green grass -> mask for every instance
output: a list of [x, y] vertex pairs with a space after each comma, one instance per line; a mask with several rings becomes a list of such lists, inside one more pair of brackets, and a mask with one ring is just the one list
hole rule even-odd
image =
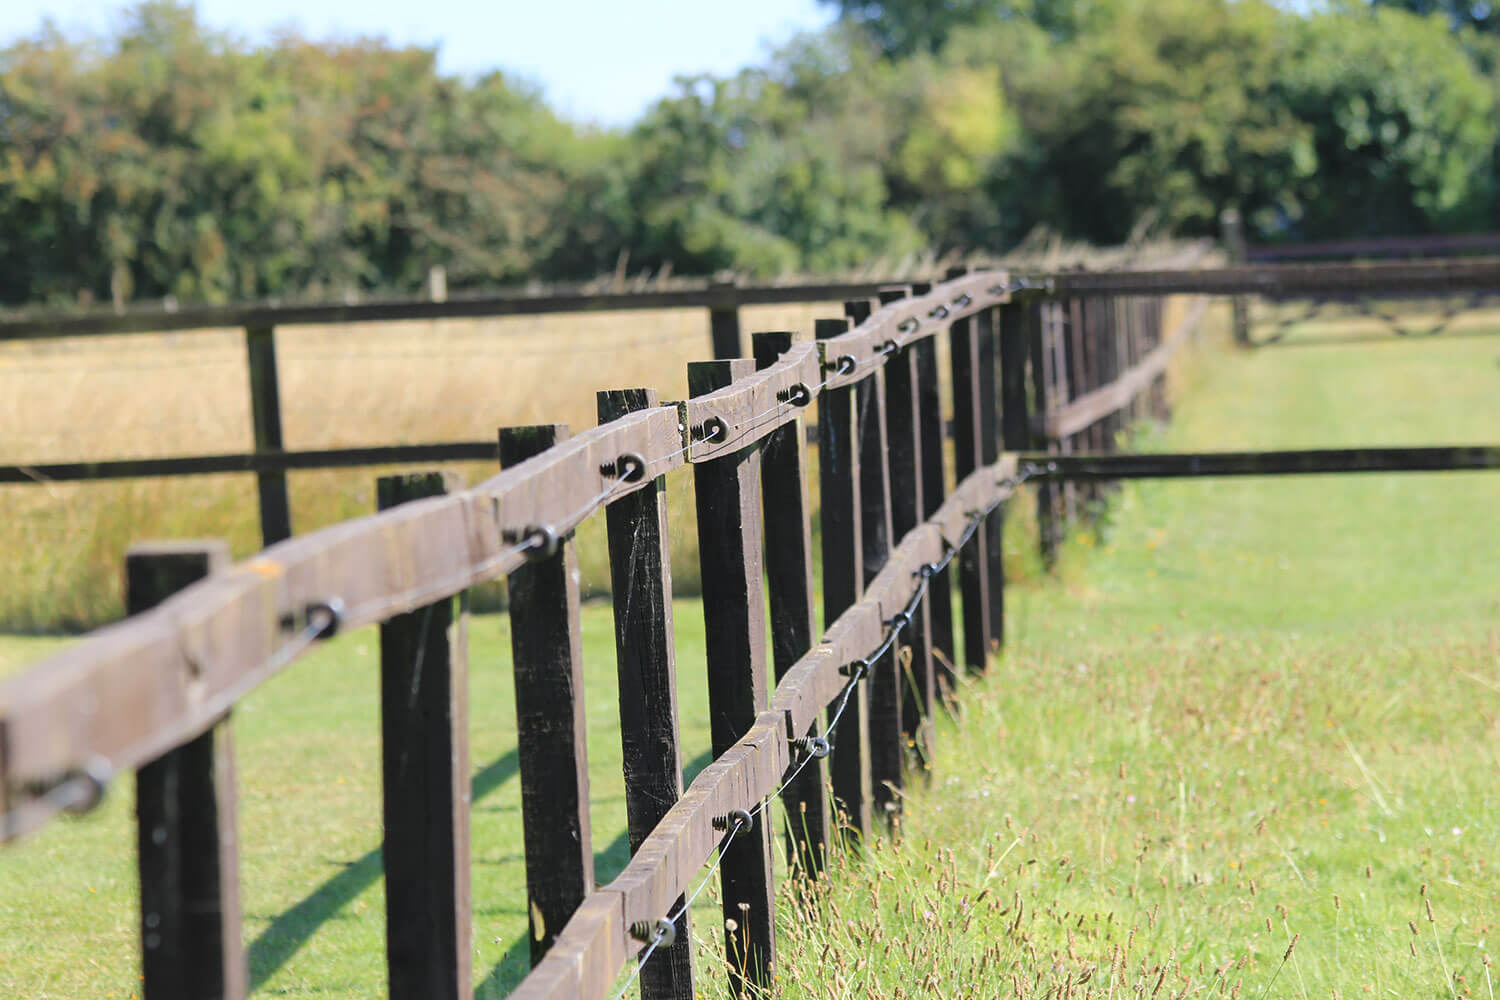
[[[1146, 483], [1124, 489], [1104, 521], [1070, 539], [1056, 577], [1008, 590], [1008, 652], [964, 692], [960, 719], [946, 722], [931, 783], [910, 788], [898, 848], [879, 842], [808, 897], [785, 891], [779, 915], [781, 986], [787, 996], [1064, 996], [1491, 997], [1486, 967], [1500, 924], [1500, 548], [1500, 475], [1469, 474]], [[384, 992], [376, 649], [371, 630], [337, 638], [253, 694], [236, 714], [246, 935], [258, 995], [364, 997]], [[1145, 446], [1182, 449], [1500, 441], [1500, 339], [1466, 338], [1206, 352], [1194, 368], [1174, 426]], [[101, 811], [0, 852], [0, 997], [128, 997], [138, 992], [131, 782], [120, 781]], [[503, 616], [475, 616], [471, 641], [476, 979], [481, 997], [499, 996], [524, 972], [526, 929], [508, 637]], [[584, 609], [594, 833], [602, 881], [625, 862], [610, 611], [597, 603]], [[703, 763], [708, 746], [701, 612], [679, 602], [676, 617], [685, 759]], [[711, 888], [696, 924], [705, 994], [723, 993]], [[1010, 517], [1007, 560], [1022, 571], [1034, 564], [1029, 518]], [[1, 674], [61, 640], [0, 640]], [[671, 482], [673, 509], [691, 505], [687, 476]]]
[[[1146, 483], [1124, 489], [1105, 524], [1076, 535], [1065, 551], [1059, 580], [1008, 593], [1009, 651], [963, 694], [961, 719], [945, 727], [932, 785], [911, 790], [897, 851], [884, 844], [828, 884], [783, 924], [782, 980], [785, 996], [1000, 996], [1493, 997], [1488, 961], [1500, 934], [1500, 475], [1460, 474]], [[1500, 339], [1457, 339], [1272, 349], [1210, 356], [1198, 369], [1172, 430], [1146, 444], [1161, 450], [1500, 441]]]
[[[383, 892], [379, 854], [381, 827], [377, 634], [370, 628], [335, 639], [253, 693], [235, 712], [233, 723], [239, 781], [242, 896], [252, 981], [259, 996], [375, 996], [385, 994]], [[132, 781], [118, 781], [100, 811], [82, 819], [58, 821], [41, 835], [0, 851], [0, 997], [71, 998], [139, 995]], [[471, 758], [474, 771], [473, 847], [474, 965], [478, 997], [501, 997], [527, 969], [527, 927], [508, 619], [500, 615], [473, 616], [470, 635]], [[598, 879], [610, 879], [627, 861], [611, 616], [608, 604], [591, 603], [583, 610], [592, 818]], [[675, 609], [684, 759], [693, 774], [709, 761], [702, 615], [697, 604], [679, 601]], [[60, 645], [58, 640], [8, 640], [0, 644], [0, 665], [21, 649]]]

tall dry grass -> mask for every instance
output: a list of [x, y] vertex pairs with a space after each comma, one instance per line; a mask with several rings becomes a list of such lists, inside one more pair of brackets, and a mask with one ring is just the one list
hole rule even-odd
[[[494, 438], [499, 426], [563, 422], [576, 432], [595, 426], [595, 393], [605, 388], [657, 387], [665, 401], [686, 395], [686, 363], [710, 356], [707, 313], [699, 309], [280, 328], [276, 335], [285, 442], [291, 450]], [[237, 329], [154, 335], [85, 337], [0, 345], [0, 462], [10, 464], [175, 456], [250, 450], [252, 438], [243, 336]], [[84, 484], [39, 482], [0, 488], [0, 548], [5, 554], [5, 586], [0, 589], [0, 630], [75, 630], [113, 620], [122, 613], [121, 570], [123, 552], [133, 541], [165, 537], [223, 537], [242, 556], [259, 547], [253, 478], [245, 474]], [[295, 531], [303, 533], [371, 511], [374, 479], [389, 468], [295, 472], [289, 478]], [[839, 314], [838, 303], [819, 306], [751, 307], [741, 312], [744, 329], [810, 331], [815, 316]], [[587, 589], [608, 586], [601, 526], [588, 524], [581, 548]], [[691, 589], [697, 578], [692, 531], [683, 531], [675, 568], [679, 585]], [[684, 482], [671, 490], [673, 517], [691, 519], [691, 500]], [[476, 482], [497, 470], [480, 462], [460, 465], [467, 481]]]

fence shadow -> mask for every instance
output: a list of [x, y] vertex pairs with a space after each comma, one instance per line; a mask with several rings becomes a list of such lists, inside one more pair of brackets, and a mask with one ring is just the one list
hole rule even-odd
[[[257, 989], [288, 962], [323, 924], [332, 919], [361, 893], [383, 876], [384, 869], [381, 849], [377, 847], [332, 876], [305, 898], [280, 914], [248, 945], [247, 956], [252, 991]], [[471, 799], [476, 802], [518, 774], [518, 750], [512, 749], [494, 760], [474, 776], [471, 783]]]
[[[377, 847], [349, 864], [292, 907], [280, 913], [246, 949], [252, 990], [259, 988], [295, 955], [317, 930], [383, 876], [382, 850]], [[525, 936], [518, 938], [475, 988], [476, 1000], [503, 996], [530, 971], [529, 944]], [[519, 773], [518, 750], [512, 749], [489, 764], [471, 779], [471, 800], [476, 802]], [[600, 880], [606, 882], [625, 867], [630, 858], [628, 832], [623, 832], [596, 854]], [[686, 784], [712, 762], [712, 753], [706, 750], [684, 766]]]

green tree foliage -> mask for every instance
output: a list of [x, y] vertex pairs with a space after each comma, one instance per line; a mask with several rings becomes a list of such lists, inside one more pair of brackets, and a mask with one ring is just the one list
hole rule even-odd
[[1423, 16], [1440, 15], [1455, 29], [1472, 28], [1482, 32], [1500, 32], [1500, 5], [1486, 0], [1370, 0], [1374, 6], [1392, 8]]
[[1299, 182], [1294, 230], [1309, 237], [1486, 228], [1494, 224], [1480, 209], [1496, 140], [1493, 87], [1463, 55], [1440, 17], [1419, 17], [1393, 9], [1377, 9], [1366, 16], [1343, 16], [1327, 13], [1296, 22], [1277, 89], [1280, 101], [1309, 128], [1314, 140], [1316, 169]]
[[430, 265], [445, 265], [458, 282], [518, 280], [554, 247], [553, 208], [563, 199], [575, 135], [536, 99], [495, 73], [470, 85], [438, 75], [433, 51], [373, 42], [321, 45], [289, 36], [266, 48], [252, 48], [203, 27], [190, 7], [150, 2], [127, 11], [117, 36], [107, 42], [71, 40], [49, 29], [0, 53], [0, 222], [9, 237], [0, 244], [0, 301], [107, 296], [111, 293], [216, 300], [291, 292], [335, 294], [351, 288], [416, 288]]
[[465, 79], [440, 74], [434, 51], [371, 40], [316, 42], [290, 34], [256, 46], [205, 27], [190, 5], [154, 0], [127, 9], [110, 35], [77, 39], [48, 27], [0, 52], [0, 303], [171, 297], [187, 300], [417, 291], [431, 266], [445, 267], [452, 287], [585, 278], [621, 268], [703, 274], [729, 268], [757, 275], [837, 271], [926, 252], [1002, 250], [1038, 226], [1097, 243], [1118, 243], [1148, 221], [1181, 234], [1213, 233], [1222, 208], [1239, 207], [1260, 240], [1489, 229], [1500, 197], [1494, 108], [1500, 91], [1500, 40], [1488, 6], [1433, 0], [1336, 0], [1318, 5], [1235, 0], [829, 0], [843, 15], [831, 30], [797, 39], [759, 66], [726, 78], [687, 78], [628, 130], [583, 129], [558, 118], [533, 89], [500, 73]]

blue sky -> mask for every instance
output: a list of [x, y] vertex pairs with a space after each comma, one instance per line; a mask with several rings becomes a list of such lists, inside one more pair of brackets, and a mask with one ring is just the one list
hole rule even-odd
[[[469, 74], [499, 67], [541, 84], [552, 106], [578, 120], [620, 125], [633, 119], [654, 99], [667, 93], [674, 75], [701, 72], [725, 74], [762, 60], [769, 46], [783, 42], [799, 31], [818, 29], [832, 20], [832, 8], [811, 0], [480, 0], [198, 0], [197, 9], [206, 23], [258, 40], [279, 26], [294, 25], [310, 37], [382, 35], [394, 42], [437, 45], [444, 71]], [[0, 0], [0, 44], [34, 31], [47, 16], [68, 30], [104, 30], [124, 4], [118, 0]]]

